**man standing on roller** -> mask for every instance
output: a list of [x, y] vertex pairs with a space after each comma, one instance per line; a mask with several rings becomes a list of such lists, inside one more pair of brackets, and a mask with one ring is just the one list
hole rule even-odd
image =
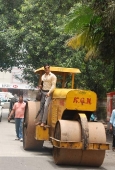
[[50, 72], [50, 67], [47, 63], [45, 66], [44, 64], [44, 68], [45, 74], [42, 75], [41, 80], [42, 83], [41, 84], [39, 87], [41, 88], [42, 92], [42, 97], [40, 103], [39, 119], [37, 123], [36, 124], [36, 125], [40, 125], [44, 127], [46, 124], [48, 109], [48, 107], [50, 103], [52, 96], [52, 94], [54, 90], [56, 87], [57, 78], [54, 74]]

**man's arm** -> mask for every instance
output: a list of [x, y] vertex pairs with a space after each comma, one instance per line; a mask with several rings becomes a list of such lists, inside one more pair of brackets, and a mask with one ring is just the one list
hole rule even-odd
[[15, 111], [16, 102], [13, 106], [13, 107], [8, 118], [9, 121], [11, 117], [14, 113]]
[[13, 115], [15, 110], [13, 109], [12, 109], [8, 118], [9, 121], [11, 117]]
[[52, 85], [48, 93], [49, 95], [53, 92], [56, 87], [57, 78], [54, 74], [52, 77]]

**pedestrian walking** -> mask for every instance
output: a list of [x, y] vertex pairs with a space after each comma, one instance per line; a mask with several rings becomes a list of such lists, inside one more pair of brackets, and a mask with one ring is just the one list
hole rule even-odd
[[52, 98], [52, 94], [56, 86], [57, 78], [52, 72], [51, 74], [50, 67], [47, 63], [45, 66], [44, 64], [44, 68], [45, 74], [42, 75], [41, 80], [41, 85], [38, 87], [41, 88], [42, 95], [40, 103], [39, 118], [38, 123], [37, 121], [36, 125], [40, 125], [44, 127], [46, 124], [48, 111], [48, 107], [50, 103]]
[[23, 96], [21, 94], [19, 97], [19, 101], [14, 104], [10, 114], [8, 118], [9, 121], [11, 117], [15, 112], [15, 123], [16, 135], [16, 139], [14, 140], [20, 140], [22, 143], [23, 139], [23, 123], [25, 110], [26, 104], [23, 100]]
[[110, 120], [110, 130], [112, 130], [113, 134], [113, 139], [112, 148], [114, 152], [115, 150], [115, 109], [113, 109]]

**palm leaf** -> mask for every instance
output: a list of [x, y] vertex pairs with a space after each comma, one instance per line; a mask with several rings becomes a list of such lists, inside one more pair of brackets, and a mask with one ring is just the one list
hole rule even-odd
[[93, 15], [93, 11], [92, 10], [88, 5], [76, 4], [70, 11], [68, 15], [67, 16], [67, 20], [64, 22], [66, 22], [65, 27], [65, 31], [68, 32], [73, 32], [71, 33], [75, 32], [80, 33], [83, 28], [88, 27], [90, 22]]

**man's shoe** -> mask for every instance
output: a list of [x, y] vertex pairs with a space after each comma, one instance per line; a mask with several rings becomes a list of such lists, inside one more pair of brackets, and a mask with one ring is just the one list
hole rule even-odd
[[46, 127], [44, 126], [47, 124], [43, 123], [41, 125], [42, 127]]
[[23, 139], [21, 137], [20, 142], [23, 142]]
[[16, 136], [15, 140], [19, 140], [18, 136], [17, 138]]
[[114, 147], [112, 149], [115, 153], [115, 147]]

